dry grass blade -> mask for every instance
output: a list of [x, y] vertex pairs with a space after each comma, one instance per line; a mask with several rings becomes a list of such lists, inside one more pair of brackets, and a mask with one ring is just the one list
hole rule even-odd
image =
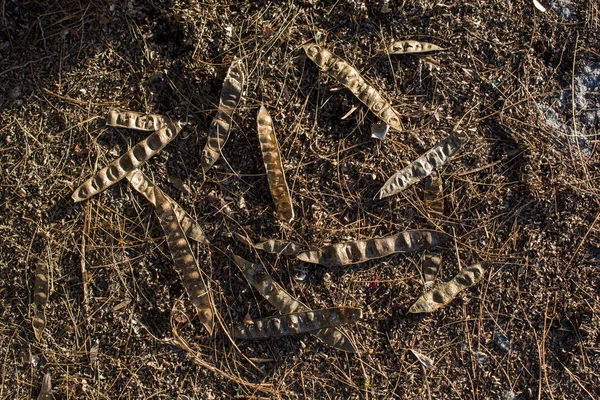
[[231, 65], [224, 80], [217, 113], [212, 122], [209, 129], [207, 141], [201, 155], [201, 166], [205, 174], [212, 167], [219, 157], [221, 150], [227, 142], [231, 126], [233, 113], [241, 99], [245, 80], [243, 66], [241, 61], [234, 61]]
[[441, 51], [446, 49], [441, 47], [434, 44], [412, 40], [404, 40], [395, 42], [383, 49], [377, 50], [377, 54], [388, 54], [392, 55], [397, 54], [426, 53], [427, 52]]
[[169, 249], [173, 259], [175, 269], [179, 275], [188, 294], [191, 300], [198, 312], [199, 319], [209, 333], [212, 333], [214, 326], [214, 314], [210, 294], [204, 281], [193, 253], [184, 232], [179, 223], [170, 201], [157, 190], [155, 196], [157, 205], [155, 210], [156, 214], [165, 233]]
[[308, 44], [303, 47], [309, 59], [313, 61], [321, 71], [326, 72], [347, 88], [381, 120], [394, 129], [400, 131], [403, 129], [401, 124], [400, 115], [382, 95], [364, 79], [354, 67], [344, 60], [316, 44]]
[[152, 132], [157, 130], [172, 122], [168, 117], [156, 114], [145, 114], [132, 111], [121, 111], [111, 110], [108, 115], [106, 122], [108, 126], [132, 129]]
[[443, 183], [438, 173], [435, 170], [431, 175], [426, 178], [423, 183], [423, 191], [422, 195], [425, 206], [428, 209], [433, 213], [439, 215], [443, 215], [444, 211]]
[[303, 251], [305, 247], [300, 244], [296, 242], [284, 240], [269, 239], [269, 240], [254, 245], [254, 248], [264, 251], [268, 253], [276, 254], [280, 254], [288, 256], [295, 255]]
[[395, 174], [388, 179], [379, 191], [375, 198], [380, 199], [396, 194], [404, 190], [411, 185], [430, 175], [436, 167], [443, 165], [450, 156], [460, 149], [465, 142], [466, 138], [463, 134], [457, 133], [446, 138], [437, 143], [434, 147], [418, 158], [405, 168]]
[[124, 178], [128, 173], [133, 171], [139, 167], [158, 152], [171, 141], [175, 138], [181, 129], [179, 122], [174, 123], [170, 123], [153, 133], [144, 140], [138, 143], [123, 155], [105, 167], [100, 170], [77, 189], [73, 193], [72, 197], [75, 202], [79, 202], [85, 200], [102, 191]]
[[421, 265], [423, 277], [425, 285], [432, 283], [437, 275], [442, 262], [442, 256], [439, 254], [424, 254]]
[[481, 278], [489, 265], [484, 262], [473, 265], [462, 270], [451, 280], [439, 285], [419, 298], [409, 309], [408, 313], [427, 313], [432, 312], [448, 304], [463, 290], [475, 285]]
[[39, 394], [37, 398], [37, 400], [52, 400], [55, 398], [52, 394], [52, 389], [51, 376], [50, 372], [46, 372], [44, 376], [43, 377], [41, 386]]
[[36, 266], [34, 289], [34, 303], [35, 307], [34, 314], [32, 321], [32, 325], [35, 337], [39, 341], [41, 340], [44, 329], [45, 329], [46, 323], [45, 309], [49, 293], [49, 281], [48, 266], [44, 261], [39, 261]]
[[186, 237], [200, 243], [208, 244], [209, 242], [198, 222], [193, 218], [178, 204], [160, 189], [144, 174], [138, 169], [127, 174], [126, 178], [130, 183], [134, 189], [144, 196], [155, 208], [157, 204], [155, 194], [158, 191], [170, 202], [177, 217], [178, 221], [185, 233]]
[[[262, 265], [252, 263], [234, 254], [234, 261], [241, 270], [247, 280], [260, 294], [282, 314], [289, 314], [295, 312], [310, 311], [309, 307], [295, 299], [278, 284], [273, 281]], [[355, 346], [345, 334], [336, 328], [329, 328], [320, 330], [311, 333], [324, 343], [337, 349], [347, 352], [355, 353], [357, 350]]]
[[362, 312], [359, 308], [343, 307], [299, 312], [266, 318], [258, 319], [249, 324], [241, 324], [234, 327], [232, 332], [232, 336], [239, 339], [259, 339], [284, 336], [293, 335], [316, 331], [328, 328], [334, 328], [343, 325], [355, 323], [362, 318]]
[[291, 222], [294, 217], [294, 213], [289, 190], [286, 180], [281, 158], [278, 144], [273, 127], [273, 121], [265, 107], [261, 105], [257, 118], [257, 127], [258, 135], [268, 180], [270, 190], [280, 219], [287, 222]]
[[325, 246], [316, 250], [312, 250], [301, 253], [296, 257], [302, 261], [327, 266], [341, 266], [359, 263], [383, 257], [400, 252], [411, 252], [433, 248], [448, 241], [450, 236], [442, 232], [427, 230], [412, 230], [402, 232], [398, 234], [386, 237], [340, 243]]

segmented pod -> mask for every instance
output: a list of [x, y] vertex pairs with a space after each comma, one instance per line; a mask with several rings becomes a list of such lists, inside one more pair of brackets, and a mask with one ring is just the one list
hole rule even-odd
[[[301, 302], [295, 299], [273, 280], [261, 265], [252, 263], [234, 254], [233, 259], [237, 266], [241, 269], [243, 274], [247, 280], [260, 294], [282, 314], [289, 314], [295, 312], [310, 311], [310, 308]], [[358, 350], [348, 337], [343, 332], [336, 328], [328, 328], [312, 332], [312, 334], [324, 343], [340, 350], [348, 352], [354, 353]]]
[[41, 386], [39, 394], [37, 398], [37, 400], [53, 400], [54, 398], [52, 394], [52, 391], [51, 376], [50, 372], [46, 372], [44, 376], [43, 377]]
[[34, 315], [32, 319], [32, 325], [35, 338], [39, 341], [41, 340], [43, 332], [46, 326], [46, 322], [45, 309], [49, 293], [48, 267], [45, 262], [39, 261], [36, 266], [34, 289]]
[[398, 54], [423, 53], [428, 52], [441, 51], [446, 49], [441, 47], [434, 44], [412, 40], [404, 40], [395, 42], [383, 49], [377, 50], [377, 54], [391, 54], [389, 55]]
[[201, 322], [210, 334], [214, 327], [214, 313], [209, 292], [204, 281], [193, 253], [182, 228], [179, 223], [170, 201], [163, 195], [161, 191], [155, 190], [156, 207], [155, 212], [159, 220], [165, 234], [167, 243], [174, 262], [174, 267], [181, 279], [191, 301], [198, 311], [198, 315]]
[[133, 188], [145, 197], [152, 205], [156, 207], [155, 191], [160, 191], [163, 196], [170, 202], [181, 226], [185, 233], [186, 237], [193, 240], [201, 243], [208, 244], [209, 242], [203, 231], [197, 221], [193, 218], [179, 205], [171, 198], [161, 190], [144, 174], [139, 170], [134, 170], [126, 175], [126, 179], [129, 181]]
[[466, 141], [466, 137], [461, 133], [449, 136], [439, 142], [431, 149], [415, 160], [409, 165], [389, 178], [378, 192], [375, 198], [380, 199], [396, 194], [404, 190], [411, 185], [430, 175], [436, 167], [443, 165], [447, 159], [460, 149]]
[[259, 339], [300, 334], [330, 328], [334, 328], [343, 325], [355, 323], [362, 318], [362, 312], [359, 308], [342, 307], [334, 308], [299, 312], [255, 320], [248, 324], [241, 324], [234, 327], [232, 331], [232, 336], [241, 339]]
[[419, 298], [409, 309], [408, 313], [427, 313], [432, 312], [450, 303], [461, 291], [474, 285], [480, 280], [486, 270], [489, 266], [487, 262], [482, 262], [463, 269], [451, 280], [439, 285]]
[[257, 126], [258, 136], [261, 148], [270, 190], [280, 219], [289, 222], [294, 219], [294, 213], [290, 194], [281, 160], [278, 144], [273, 127], [273, 122], [268, 112], [264, 106], [261, 106], [257, 118]]
[[126, 174], [136, 169], [161, 150], [165, 146], [176, 137], [182, 126], [178, 123], [169, 123], [157, 131], [153, 133], [144, 140], [138, 143], [126, 153], [110, 164], [100, 170], [77, 189], [73, 193], [72, 197], [75, 202], [79, 202], [85, 200], [102, 191], [124, 178]]
[[172, 122], [168, 117], [156, 114], [145, 114], [132, 111], [123, 111], [111, 110], [108, 115], [106, 122], [108, 126], [148, 131], [155, 131]]
[[441, 179], [438, 173], [435, 170], [431, 175], [426, 178], [423, 183], [423, 198], [425, 207], [435, 214], [439, 215], [443, 215], [444, 209], [443, 184]]
[[267, 241], [254, 245], [255, 248], [264, 251], [268, 253], [279, 254], [289, 256], [298, 254], [300, 252], [304, 251], [305, 246], [304, 246], [296, 242], [284, 240], [269, 239]]
[[383, 257], [400, 252], [411, 252], [433, 248], [448, 241], [451, 237], [442, 232], [427, 230], [408, 230], [392, 236], [340, 243], [325, 246], [315, 250], [306, 251], [298, 254], [297, 258], [302, 261], [327, 266], [341, 266], [359, 263]]
[[423, 275], [424, 281], [426, 285], [433, 282], [438, 272], [441, 265], [442, 260], [442, 256], [439, 254], [425, 254], [423, 257], [421, 266]]
[[317, 66], [322, 71], [327, 73], [347, 88], [382, 121], [394, 129], [401, 131], [402, 127], [399, 113], [393, 109], [389, 102], [372, 86], [368, 84], [355, 68], [343, 59], [333, 54], [329, 51], [315, 44], [308, 44], [303, 47], [307, 55]]
[[201, 154], [201, 165], [204, 173], [206, 173], [218, 159], [221, 151], [227, 141], [231, 127], [233, 112], [241, 100], [244, 82], [244, 71], [241, 61], [234, 61], [231, 65], [224, 80], [222, 88], [218, 110], [210, 126], [208, 134], [207, 142]]

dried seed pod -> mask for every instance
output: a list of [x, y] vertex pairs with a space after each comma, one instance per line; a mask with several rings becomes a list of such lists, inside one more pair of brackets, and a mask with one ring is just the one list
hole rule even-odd
[[419, 298], [409, 309], [408, 313], [427, 313], [432, 312], [448, 304], [456, 297], [459, 292], [476, 284], [481, 278], [486, 269], [490, 266], [487, 262], [482, 262], [463, 269], [451, 280], [439, 285]]
[[233, 112], [241, 100], [244, 81], [244, 72], [242, 63], [239, 60], [232, 63], [223, 82], [219, 105], [217, 113], [213, 120], [209, 129], [207, 141], [201, 155], [201, 165], [204, 173], [206, 173], [218, 159], [221, 151], [227, 141], [231, 127]]
[[132, 111], [121, 111], [111, 110], [108, 115], [106, 122], [107, 126], [133, 129], [152, 132], [157, 130], [172, 122], [168, 117], [156, 114], [145, 114]]
[[358, 263], [387, 256], [399, 252], [410, 252], [433, 248], [448, 241], [451, 238], [446, 234], [442, 232], [427, 230], [409, 230], [392, 236], [340, 243], [325, 246], [316, 250], [312, 250], [300, 253], [296, 257], [302, 261], [327, 266], [340, 266]]
[[355, 68], [344, 60], [316, 44], [308, 44], [303, 47], [307, 55], [317, 66], [322, 71], [327, 73], [347, 88], [364, 104], [382, 121], [394, 129], [401, 131], [402, 127], [399, 113], [393, 109], [389, 102], [372, 86], [368, 84]]
[[233, 328], [232, 336], [241, 339], [259, 339], [300, 334], [308, 332], [312, 332], [328, 328], [334, 328], [343, 325], [355, 323], [362, 318], [362, 312], [359, 308], [342, 307], [309, 311], [298, 312], [289, 314], [254, 320], [252, 324], [240, 324]]
[[46, 372], [44, 376], [43, 377], [41, 386], [39, 394], [37, 398], [37, 400], [53, 400], [54, 396], [52, 395], [52, 391], [51, 376], [50, 372]]
[[32, 325], [35, 337], [39, 342], [42, 338], [43, 330], [45, 329], [46, 323], [45, 309], [49, 293], [49, 282], [48, 277], [49, 275], [48, 266], [45, 262], [39, 261], [36, 266], [34, 289], [34, 307], [35, 305], [34, 315], [32, 319]]
[[279, 254], [289, 256], [298, 254], [300, 252], [304, 251], [305, 246], [302, 245], [296, 242], [284, 240], [270, 239], [266, 241], [253, 246], [257, 249], [262, 250], [268, 253]]
[[[271, 304], [282, 314], [287, 314], [295, 312], [310, 311], [310, 308], [301, 302], [295, 299], [278, 284], [273, 281], [262, 265], [252, 263], [236, 255], [233, 256], [234, 261], [250, 284]], [[312, 332], [312, 334], [324, 343], [340, 350], [353, 353], [357, 352], [357, 348], [343, 332], [336, 328], [328, 328]]]
[[441, 179], [435, 170], [433, 173], [424, 180], [423, 187], [423, 192], [422, 194], [426, 209], [427, 207], [433, 214], [443, 215], [444, 209], [443, 184]]
[[290, 194], [281, 160], [278, 144], [273, 127], [272, 119], [264, 106], [261, 106], [257, 118], [258, 132], [258, 136], [261, 148], [270, 190], [280, 219], [289, 222], [294, 219], [294, 213]]
[[175, 138], [181, 129], [181, 125], [178, 123], [170, 123], [153, 133], [144, 140], [138, 143], [126, 153], [105, 167], [100, 170], [83, 184], [73, 193], [72, 197], [75, 202], [79, 202], [85, 200], [102, 191], [124, 178], [126, 174], [138, 168], [150, 158], [157, 153], [172, 140]]
[[129, 181], [133, 188], [145, 197], [152, 205], [156, 207], [155, 191], [160, 191], [163, 196], [170, 202], [181, 226], [185, 233], [186, 237], [193, 240], [201, 243], [208, 244], [209, 242], [203, 231], [197, 221], [193, 218], [179, 205], [171, 198], [163, 192], [144, 174], [139, 170], [134, 170], [126, 175], [126, 179]]
[[423, 257], [421, 267], [425, 285], [433, 282], [438, 273], [442, 260], [442, 256], [439, 254], [425, 254]]
[[155, 191], [156, 207], [155, 212], [165, 233], [168, 246], [174, 262], [174, 267], [182, 280], [184, 286], [192, 302], [198, 311], [198, 315], [200, 320], [210, 334], [214, 327], [214, 313], [211, 300], [210, 295], [190, 246], [187, 240], [184, 232], [179, 223], [171, 203], [159, 190]]
[[377, 54], [399, 54], [422, 53], [446, 50], [446, 49], [430, 43], [417, 41], [413, 40], [405, 40], [403, 41], [398, 41], [393, 43], [384, 49], [377, 50]]
[[398, 193], [404, 190], [411, 185], [430, 175], [436, 167], [443, 165], [447, 159], [462, 147], [466, 140], [463, 134], [459, 133], [447, 137], [439, 142], [431, 149], [415, 160], [409, 165], [389, 178], [376, 195], [375, 199], [381, 199]]

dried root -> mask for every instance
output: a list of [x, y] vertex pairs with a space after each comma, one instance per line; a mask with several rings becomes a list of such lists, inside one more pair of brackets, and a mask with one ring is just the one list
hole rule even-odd
[[378, 50], [376, 54], [388, 54], [392, 55], [397, 54], [426, 53], [427, 52], [441, 51], [446, 49], [430, 43], [425, 42], [421, 42], [413, 40], [405, 40], [403, 41], [398, 41], [393, 43], [389, 46], [383, 49]]
[[39, 341], [41, 340], [43, 332], [46, 326], [45, 308], [49, 294], [49, 275], [48, 266], [45, 262], [39, 261], [36, 266], [34, 289], [34, 307], [35, 305], [34, 315], [32, 319], [32, 325], [35, 338]]
[[432, 312], [450, 303], [461, 291], [474, 285], [481, 279], [485, 270], [489, 267], [488, 263], [483, 262], [478, 264], [473, 265], [462, 270], [451, 280], [439, 285], [419, 298], [409, 309], [408, 313], [427, 313]]
[[450, 238], [446, 233], [427, 230], [413, 230], [402, 232], [392, 236], [334, 244], [322, 247], [320, 249], [303, 252], [296, 256], [302, 261], [327, 266], [340, 266], [358, 263], [387, 256], [399, 252], [410, 252], [433, 248], [448, 241]]

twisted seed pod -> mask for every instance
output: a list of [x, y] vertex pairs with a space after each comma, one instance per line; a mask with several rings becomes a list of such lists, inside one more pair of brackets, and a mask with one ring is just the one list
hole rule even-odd
[[264, 106], [261, 106], [257, 118], [257, 124], [258, 136], [261, 148], [270, 190], [280, 219], [289, 222], [294, 219], [294, 213], [290, 194], [281, 160], [279, 149], [273, 126], [272, 120], [268, 112]]
[[436, 287], [419, 298], [409, 309], [408, 313], [427, 313], [432, 312], [448, 304], [456, 297], [459, 292], [476, 284], [481, 278], [486, 269], [490, 266], [487, 262], [476, 264], [462, 270], [451, 280]]
[[429, 282], [433, 282], [438, 272], [441, 265], [442, 259], [441, 254], [425, 254], [423, 257], [421, 266], [424, 280], [425, 284], [428, 284]]
[[393, 43], [389, 46], [384, 49], [377, 50], [376, 54], [400, 54], [421, 53], [439, 51], [445, 50], [445, 49], [436, 45], [429, 43], [425, 42], [421, 42], [413, 40], [406, 40], [404, 41], [398, 41]]
[[302, 261], [327, 266], [340, 266], [358, 263], [387, 256], [399, 252], [411, 252], [433, 248], [449, 240], [450, 236], [442, 232], [427, 230], [409, 230], [392, 236], [340, 243], [325, 246], [315, 250], [306, 251], [299, 254], [296, 257]]
[[403, 128], [400, 119], [400, 114], [392, 108], [390, 104], [373, 86], [369, 85], [354, 67], [341, 58], [333, 54], [329, 51], [315, 44], [308, 44], [303, 47], [307, 55], [317, 66], [321, 70], [327, 73], [347, 88], [381, 120], [394, 129], [401, 131]]
[[[282, 314], [289, 314], [294, 312], [311, 311], [306, 305], [295, 299], [270, 277], [261, 265], [252, 263], [234, 254], [233, 259], [237, 266], [241, 269], [243, 274], [247, 280], [260, 294]], [[340, 350], [352, 353], [357, 352], [357, 348], [343, 332], [336, 328], [326, 328], [311, 333], [324, 343]]]
[[232, 336], [239, 339], [259, 339], [285, 336], [317, 331], [328, 328], [334, 328], [343, 325], [355, 323], [362, 318], [362, 312], [359, 308], [342, 307], [334, 308], [299, 312], [255, 320], [251, 323], [238, 325], [233, 328]]
[[39, 394], [37, 398], [37, 400], [53, 400], [54, 398], [52, 394], [52, 391], [51, 376], [50, 372], [46, 372], [44, 376], [43, 377], [41, 386]]
[[168, 117], [156, 114], [144, 114], [132, 111], [121, 111], [111, 110], [108, 115], [106, 122], [107, 126], [133, 129], [153, 132], [172, 122]]
[[34, 289], [34, 304], [35, 306], [34, 315], [32, 319], [32, 325], [35, 337], [39, 342], [42, 338], [43, 330], [45, 329], [46, 323], [45, 309], [49, 293], [48, 268], [47, 264], [41, 261], [39, 261], [36, 266]]
[[296, 242], [284, 240], [269, 239], [267, 241], [254, 245], [254, 248], [268, 252], [266, 253], [280, 254], [288, 256], [295, 255], [303, 251], [304, 246]]
[[441, 179], [438, 173], [434, 171], [433, 173], [424, 180], [423, 189], [423, 198], [425, 205], [425, 207], [435, 214], [439, 215], [443, 215], [444, 209], [443, 184]]
[[182, 126], [178, 123], [169, 123], [137, 144], [123, 155], [105, 167], [100, 170], [77, 189], [73, 193], [72, 197], [75, 202], [79, 202], [85, 200], [102, 191], [124, 178], [126, 174], [136, 169], [158, 152], [172, 140], [176, 137]]
[[466, 140], [463, 134], [459, 133], [447, 137], [439, 142], [431, 149], [415, 160], [409, 165], [389, 178], [378, 192], [375, 198], [380, 199], [396, 194], [404, 190], [411, 185], [417, 182], [431, 174], [435, 168], [441, 166], [451, 156], [462, 147]]
[[224, 80], [217, 113], [213, 120], [209, 129], [207, 141], [201, 155], [201, 165], [204, 173], [206, 173], [218, 159], [221, 151], [227, 141], [231, 127], [233, 112], [241, 100], [244, 81], [244, 71], [241, 61], [233, 61]]
[[199, 319], [209, 333], [212, 333], [214, 326], [214, 314], [211, 303], [210, 294], [202, 277], [196, 260], [171, 204], [161, 191], [155, 190], [156, 207], [155, 212], [165, 233], [168, 246], [174, 262], [174, 267], [181, 279], [188, 295], [198, 312]]
[[163, 196], [170, 202], [177, 217], [178, 221], [185, 233], [186, 237], [193, 240], [201, 243], [208, 244], [209, 242], [203, 231], [197, 221], [190, 216], [186, 211], [171, 198], [161, 190], [144, 174], [139, 170], [134, 170], [126, 175], [126, 179], [129, 181], [133, 188], [145, 197], [152, 205], [156, 207], [155, 191], [160, 191]]

